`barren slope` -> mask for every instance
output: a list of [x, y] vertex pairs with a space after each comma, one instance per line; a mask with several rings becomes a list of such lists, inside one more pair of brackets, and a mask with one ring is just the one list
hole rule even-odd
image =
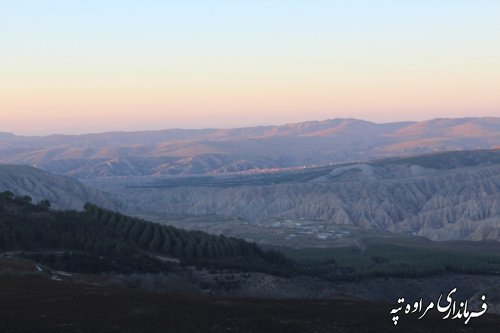
[[115, 183], [115, 189], [145, 211], [173, 214], [212, 214], [239, 217], [252, 221], [262, 221], [267, 219], [320, 220], [335, 224], [357, 225], [366, 229], [385, 230], [415, 234], [438, 240], [455, 239], [500, 239], [500, 150], [436, 154], [402, 159], [394, 159], [368, 163], [352, 164], [260, 175], [221, 177], [196, 177], [159, 180], [145, 184], [141, 187], [124, 187]]
[[0, 192], [5, 191], [11, 191], [18, 195], [30, 195], [35, 203], [44, 199], [48, 199], [54, 208], [65, 209], [75, 209], [80, 210], [86, 202], [92, 202], [107, 208], [116, 208], [120, 206], [113, 195], [104, 193], [84, 185], [73, 179], [66, 177], [56, 175], [27, 166], [9, 165], [0, 165]]

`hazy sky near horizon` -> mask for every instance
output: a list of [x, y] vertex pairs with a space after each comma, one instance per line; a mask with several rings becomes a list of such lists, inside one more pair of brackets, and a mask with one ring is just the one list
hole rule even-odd
[[22, 134], [74, 133], [105, 131], [172, 128], [228, 127], [284, 123], [340, 117], [352, 117], [381, 122], [404, 120], [421, 120], [438, 117], [500, 116], [500, 0], [426, 0], [412, 1], [390, 0], [253, 0], [174, 1], [22, 0], [0, 0], [0, 130]]

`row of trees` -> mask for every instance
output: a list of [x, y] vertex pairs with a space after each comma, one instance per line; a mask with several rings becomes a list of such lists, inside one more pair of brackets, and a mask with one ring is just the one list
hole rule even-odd
[[149, 222], [136, 218], [131, 217], [90, 204], [85, 204], [84, 209], [91, 223], [102, 231], [113, 235], [120, 240], [137, 247], [145, 251], [187, 259], [202, 258], [214, 258], [237, 257], [245, 256], [252, 257], [254, 256], [263, 257], [265, 253], [254, 243], [247, 242], [241, 239], [229, 238], [222, 235], [217, 236], [198, 231], [188, 231], [169, 226]]
[[[347, 248], [317, 249], [310, 251], [308, 260], [302, 261], [300, 266], [302, 274], [317, 276], [327, 280], [356, 280], [377, 277], [388, 277], [417, 278], [449, 272], [453, 273], [476, 274], [487, 274], [498, 275], [500, 271], [500, 256], [496, 254], [471, 253], [460, 249], [452, 250], [447, 250], [436, 248], [422, 248], [411, 246], [403, 246], [386, 244], [372, 244], [367, 246], [364, 251], [360, 251], [356, 248]], [[314, 259], [314, 252], [318, 254]]]
[[[24, 205], [28, 205], [32, 203], [32, 199], [31, 197], [27, 195], [21, 196], [17, 196], [11, 191], [2, 191], [4, 192], [0, 192], [0, 207], [3, 208], [6, 202], [10, 201], [11, 202], [16, 202], [17, 204]], [[42, 210], [49, 210], [51, 206], [51, 204], [49, 200], [45, 199], [43, 200], [42, 200], [36, 204], [35, 208], [38, 208]]]
[[[275, 271], [274, 267], [286, 266], [290, 263], [280, 252], [264, 251], [255, 244], [244, 240], [212, 235], [198, 231], [188, 231], [131, 217], [90, 204], [85, 204], [83, 212], [71, 211], [52, 211], [42, 214], [36, 213], [42, 211], [40, 204], [34, 205], [10, 195], [2, 195], [2, 203], [12, 207], [0, 212], [0, 250], [37, 252], [35, 251], [52, 251], [86, 253], [109, 259], [113, 262], [129, 261], [135, 257], [142, 257], [140, 261], [152, 267], [155, 263], [147, 263], [144, 257], [165, 260], [161, 257], [178, 257], [182, 263], [189, 263], [220, 267], [230, 266], [248, 270]], [[84, 261], [77, 257], [82, 263], [91, 262], [86, 256]]]

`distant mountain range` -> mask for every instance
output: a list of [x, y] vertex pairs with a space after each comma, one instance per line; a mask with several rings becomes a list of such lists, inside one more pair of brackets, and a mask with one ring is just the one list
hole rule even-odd
[[339, 119], [306, 122], [276, 126], [265, 126], [231, 129], [199, 129], [189, 130], [175, 129], [158, 131], [124, 132], [78, 135], [54, 135], [39, 137], [18, 136], [7, 133], [0, 133], [0, 163], [29, 165], [59, 174], [84, 179], [114, 176], [153, 176], [214, 175], [246, 171], [248, 172], [278, 168], [325, 165], [347, 161], [372, 159], [398, 155], [407, 155], [443, 151], [471, 149], [486, 149], [500, 147], [500, 118], [461, 118], [457, 119], [437, 119], [421, 122], [403, 122], [379, 124], [355, 119]]

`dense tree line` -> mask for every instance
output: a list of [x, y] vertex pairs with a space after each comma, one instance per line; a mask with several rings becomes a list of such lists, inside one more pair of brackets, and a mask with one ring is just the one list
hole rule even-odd
[[166, 272], [172, 270], [173, 264], [159, 260], [153, 257], [145, 255], [119, 256], [107, 256], [105, 257], [91, 253], [83, 252], [65, 252], [61, 253], [41, 252], [23, 252], [19, 255], [26, 259], [32, 260], [38, 263], [49, 266], [52, 269], [72, 272], [89, 273], [96, 273], [111, 272], [127, 274], [136, 273], [157, 273]]
[[104, 209], [91, 204], [85, 204], [84, 209], [87, 220], [100, 230], [123, 242], [148, 252], [166, 255], [187, 260], [196, 259], [213, 259], [243, 257], [258, 257], [270, 262], [278, 263], [286, 261], [285, 257], [276, 251], [264, 251], [255, 244], [239, 239], [226, 237], [222, 235], [218, 236], [199, 231], [187, 231], [170, 226], [153, 223]]
[[447, 273], [481, 274], [500, 275], [500, 255], [492, 253], [471, 253], [459, 250], [450, 250], [423, 248], [385, 244], [373, 244], [367, 246], [362, 252], [359, 248], [349, 247], [344, 247], [325, 249], [318, 249], [284, 250], [289, 256], [300, 262], [300, 270], [302, 274], [320, 277], [329, 281], [346, 280], [358, 280], [377, 277], [390, 277], [415, 278]]
[[188, 231], [128, 216], [86, 203], [83, 212], [50, 210], [50, 202], [44, 201], [34, 204], [29, 196], [17, 196], [11, 192], [2, 192], [0, 196], [0, 251], [24, 251], [26, 256], [53, 267], [74, 271], [96, 272], [111, 271], [124, 273], [139, 272], [153, 273], [171, 270], [173, 263], [165, 260], [169, 257], [180, 259], [180, 265], [194, 265], [214, 270], [228, 269], [263, 272], [284, 276], [294, 274], [315, 276], [334, 281], [383, 277], [422, 277], [441, 273], [500, 274], [500, 256], [495, 255], [388, 245], [370, 245], [363, 252], [358, 248], [345, 247], [325, 249], [280, 249], [295, 261], [287, 259], [281, 252], [263, 250], [255, 244], [239, 239], [213, 235], [198, 231]]
[[[50, 211], [50, 202], [42, 201], [36, 205], [31, 203], [31, 198], [17, 197], [11, 192], [0, 193], [0, 249], [12, 251], [58, 250], [87, 253], [114, 259], [129, 258], [133, 256], [149, 257], [164, 261], [164, 257], [172, 257], [180, 259], [182, 264], [197, 264], [220, 267], [226, 264], [249, 270], [255, 269], [263, 270], [284, 271], [279, 266], [290, 266], [288, 260], [280, 253], [273, 251], [264, 251], [255, 244], [239, 239], [213, 235], [198, 231], [188, 231], [128, 216], [87, 203], [83, 212], [73, 211]], [[148, 262], [148, 266], [155, 266]], [[6, 210], [6, 205], [11, 207]]]

